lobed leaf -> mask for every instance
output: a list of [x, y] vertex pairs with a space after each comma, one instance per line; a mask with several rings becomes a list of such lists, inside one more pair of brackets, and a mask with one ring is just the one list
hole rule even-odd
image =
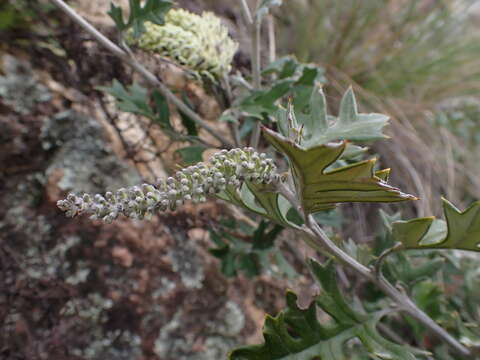
[[[342, 99], [338, 118], [328, 115], [326, 98], [321, 88], [317, 85], [311, 93], [308, 106], [295, 104], [295, 112], [293, 113], [297, 121], [297, 126], [302, 129], [301, 145], [307, 148], [327, 143], [338, 140], [349, 140], [366, 142], [388, 138], [383, 132], [383, 128], [388, 124], [389, 117], [385, 115], [376, 113], [364, 114], [358, 113], [358, 106], [352, 89], [349, 88]], [[289, 119], [284, 110], [283, 115], [278, 118], [279, 127], [285, 129], [288, 125]]]
[[302, 147], [294, 141], [264, 127], [263, 132], [265, 137], [274, 147], [288, 158], [298, 194], [301, 200], [303, 208], [308, 214], [333, 208], [337, 203], [350, 202], [394, 202], [417, 199], [413, 196], [402, 192], [398, 189], [388, 185], [386, 181], [388, 170], [378, 172], [374, 171], [375, 159], [359, 162], [332, 170], [326, 169], [344, 154], [347, 142], [330, 143], [307, 148]]
[[[354, 310], [348, 303], [339, 289], [333, 264], [331, 262], [323, 266], [311, 259], [310, 266], [314, 276], [321, 286], [323, 290], [310, 305], [307, 309], [300, 309], [297, 304], [297, 296], [291, 291], [287, 292], [287, 308], [275, 317], [267, 316], [265, 322], [263, 331], [265, 343], [259, 345], [247, 346], [234, 350], [230, 355], [230, 360], [312, 360], [316, 359], [341, 360], [348, 360], [343, 347], [348, 340], [356, 338], [374, 359], [409, 360], [416, 359], [411, 348], [393, 343], [385, 338], [377, 331], [376, 326], [383, 315], [379, 313], [364, 314]], [[332, 319], [331, 323], [326, 325], [320, 323], [317, 317], [317, 309], [327, 313]]]
[[151, 117], [153, 113], [147, 103], [148, 99], [148, 91], [144, 88], [135, 83], [126, 88], [121, 84], [118, 80], [114, 79], [111, 87], [98, 87], [98, 89], [106, 92], [113, 96], [116, 100], [117, 106], [119, 110], [147, 117]]
[[274, 74], [276, 78], [272, 85], [269, 89], [259, 90], [253, 91], [239, 102], [238, 108], [241, 112], [260, 119], [271, 116], [275, 116], [280, 108], [278, 102], [285, 96], [290, 95], [293, 97], [296, 108], [303, 109], [308, 103], [316, 83], [322, 82], [326, 82], [324, 75], [324, 69], [314, 65], [299, 63], [293, 56], [287, 56], [274, 61], [264, 69], [263, 74], [265, 76]]
[[172, 0], [147, 0], [143, 8], [141, 5], [141, 0], [129, 0], [130, 14], [127, 22], [124, 22], [123, 12], [121, 7], [118, 7], [111, 3], [111, 7], [108, 13], [113, 20], [120, 31], [124, 31], [130, 28], [133, 28], [133, 36], [136, 38], [140, 37], [146, 30], [143, 22], [149, 21], [160, 26], [164, 24], [164, 16], [171, 8], [173, 4]]
[[152, 93], [153, 107], [149, 106], [150, 98], [147, 89], [135, 83], [125, 88], [118, 80], [114, 79], [111, 87], [98, 87], [99, 90], [106, 92], [113, 96], [116, 101], [117, 108], [122, 111], [146, 117], [162, 126], [166, 130], [173, 130], [170, 120], [170, 113], [167, 100], [156, 89]]
[[397, 221], [392, 224], [392, 232], [395, 239], [403, 244], [404, 249], [455, 249], [471, 251], [480, 251], [480, 202], [478, 201], [462, 212], [446, 199], [443, 199], [443, 207], [446, 221], [432, 217], [420, 218], [414, 219], [407, 221]]

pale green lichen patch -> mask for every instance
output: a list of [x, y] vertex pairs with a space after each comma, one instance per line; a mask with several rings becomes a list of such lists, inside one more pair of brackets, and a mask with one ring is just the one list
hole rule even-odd
[[136, 171], [115, 155], [110, 145], [106, 141], [106, 137], [101, 125], [94, 119], [74, 111], [69, 110], [54, 115], [46, 120], [42, 129], [41, 137], [43, 149], [53, 154], [45, 172], [47, 178], [59, 171], [63, 174], [57, 184], [60, 189], [66, 191], [80, 191], [91, 192], [104, 191], [109, 188], [117, 188], [124, 184], [132, 184], [140, 182], [140, 177]]
[[227, 26], [223, 25], [220, 19], [210, 12], [203, 12], [201, 16], [182, 9], [171, 9], [166, 16], [164, 25], [156, 25], [152, 23], [145, 23], [146, 31], [140, 38], [135, 39], [132, 33], [128, 33], [126, 39], [129, 44], [138, 46], [142, 50], [154, 52], [168, 58], [181, 65], [187, 67], [199, 75], [213, 79], [220, 78], [231, 70], [231, 63], [239, 45], [229, 37]]
[[177, 311], [171, 320], [162, 327], [154, 343], [154, 351], [161, 359], [194, 360], [226, 359], [228, 353], [238, 342], [238, 336], [245, 326], [245, 315], [239, 305], [232, 301], [227, 301], [206, 324], [207, 326], [204, 333], [203, 346], [203, 350], [200, 352], [193, 350], [198, 346], [196, 338], [183, 336], [186, 319], [190, 315], [181, 310]]
[[4, 76], [0, 76], [0, 100], [13, 108], [13, 110], [21, 114], [28, 114], [32, 112], [36, 104], [46, 102], [51, 99], [51, 95], [48, 89], [37, 81], [33, 73], [33, 70], [29, 64], [17, 59], [13, 56], [5, 55], [2, 59]]
[[195, 246], [187, 241], [186, 237], [179, 231], [174, 237], [175, 245], [169, 250], [168, 254], [172, 263], [172, 269], [180, 275], [183, 285], [189, 289], [199, 289], [203, 286], [204, 272], [203, 264]]
[[109, 319], [107, 313], [111, 310], [114, 305], [113, 301], [104, 297], [97, 293], [93, 293], [84, 298], [75, 298], [67, 302], [61, 310], [62, 317], [71, 317], [71, 322], [77, 331], [83, 330], [87, 335], [74, 347], [70, 350], [73, 355], [89, 360], [102, 359], [109, 359], [128, 360], [138, 358], [142, 353], [140, 336], [125, 329], [119, 329], [105, 330], [105, 326], [98, 326], [106, 324]]

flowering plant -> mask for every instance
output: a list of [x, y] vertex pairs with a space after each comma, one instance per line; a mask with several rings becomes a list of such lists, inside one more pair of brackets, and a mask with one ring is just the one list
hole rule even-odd
[[223, 25], [220, 19], [210, 12], [205, 12], [201, 15], [197, 15], [182, 9], [172, 9], [165, 16], [165, 24], [161, 25], [150, 23], [145, 23], [145, 31], [140, 37], [136, 38], [132, 30], [128, 33], [127, 42], [149, 52], [155, 53], [168, 58], [201, 76], [205, 76], [213, 80], [221, 78], [230, 72], [232, 59], [238, 48], [238, 44], [230, 38], [227, 27]]
[[[318, 218], [343, 203], [391, 203], [416, 200], [416, 197], [388, 184], [390, 169], [377, 169], [375, 159], [364, 159], [365, 143], [385, 138], [383, 131], [389, 116], [375, 113], [361, 114], [352, 89], [347, 90], [339, 106], [338, 117], [328, 113], [326, 98], [319, 83], [325, 82], [323, 69], [310, 64], [303, 64], [291, 57], [280, 58], [262, 70], [260, 53], [262, 21], [281, 0], [260, 0], [253, 15], [246, 1], [240, 2], [248, 25], [252, 31], [252, 82], [238, 75], [233, 79], [246, 89], [225, 110], [221, 118], [232, 123], [230, 137], [221, 136], [185, 103], [124, 50], [111, 43], [60, 0], [52, 0], [88, 31], [141, 74], [157, 89], [156, 109], [152, 110], [144, 99], [119, 89], [114, 92], [127, 111], [153, 118], [162, 112], [158, 100], [160, 94], [192, 121], [195, 132], [197, 126], [215, 136], [224, 149], [210, 158], [209, 162], [190, 166], [155, 184], [146, 184], [95, 196], [71, 194], [58, 202], [58, 207], [71, 217], [85, 213], [109, 223], [121, 215], [134, 219], [148, 218], [158, 211], [173, 211], [188, 201], [204, 202], [208, 195], [216, 196], [292, 231], [318, 255], [328, 258], [322, 265], [314, 258], [305, 262], [322, 290], [305, 310], [299, 307], [295, 293], [287, 292], [287, 308], [275, 317], [266, 317], [264, 329], [265, 344], [240, 348], [229, 353], [232, 360], [281, 359], [387, 359], [406, 360], [431, 358], [430, 350], [437, 351], [434, 346], [421, 351], [410, 344], [399, 344], [392, 341], [391, 331], [380, 331], [381, 320], [399, 312], [450, 347], [443, 359], [452, 359], [449, 350], [456, 358], [475, 359], [478, 352], [471, 338], [475, 338], [461, 321], [455, 336], [445, 329], [410, 297], [415, 294], [417, 278], [434, 274], [439, 268], [430, 264], [415, 270], [404, 250], [455, 249], [479, 252], [480, 203], [475, 203], [463, 212], [444, 200], [445, 221], [431, 217], [403, 221], [383, 213], [385, 243], [378, 253], [364, 252], [356, 242], [334, 241]], [[139, 1], [131, 0], [131, 17], [126, 25], [121, 18], [121, 9], [112, 6], [111, 14], [120, 30], [127, 31], [127, 41], [175, 60], [202, 74], [208, 72], [214, 76], [225, 75], [230, 69], [230, 63], [237, 46], [228, 36], [226, 30], [212, 14], [205, 14], [201, 17], [182, 10], [169, 10], [171, 1], [149, 2], [142, 8]], [[340, 264], [384, 293], [375, 302], [352, 300], [343, 293], [337, 281]], [[239, 123], [250, 125], [244, 132], [250, 133], [250, 148], [239, 134]], [[327, 326], [317, 317], [317, 309], [331, 316], [332, 320]], [[284, 157], [274, 161], [274, 150]], [[383, 268], [387, 263], [390, 270], [387, 277]], [[286, 171], [279, 175], [276, 163]], [[264, 147], [267, 153], [257, 153], [259, 147]], [[196, 141], [206, 144], [197, 133]], [[397, 317], [388, 324], [398, 325]], [[265, 142], [259, 140], [262, 128]]]

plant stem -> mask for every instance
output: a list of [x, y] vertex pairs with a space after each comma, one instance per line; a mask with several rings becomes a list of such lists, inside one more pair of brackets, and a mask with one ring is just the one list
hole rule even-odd
[[242, 12], [248, 25], [251, 26], [253, 23], [253, 18], [250, 9], [248, 5], [247, 0], [241, 0]]
[[459, 342], [441, 327], [419, 308], [416, 305], [407, 295], [396, 288], [382, 276], [375, 276], [372, 270], [361, 264], [347, 254], [334, 243], [326, 234], [317, 223], [311, 214], [304, 217], [306, 222], [303, 231], [311, 237], [315, 245], [315, 250], [325, 250], [334, 255], [337, 260], [377, 285], [385, 294], [395, 301], [397, 305], [412, 317], [421, 323], [440, 339], [445, 342], [457, 352], [464, 356], [472, 356], [471, 351]]
[[198, 126], [203, 128], [207, 131], [214, 137], [221, 142], [222, 146], [229, 149], [235, 147], [230, 141], [222, 136], [218, 132], [196, 113], [192, 110], [155, 76], [136, 60], [125, 51], [108, 39], [62, 0], [50, 0], [87, 32], [95, 38], [98, 42], [109, 50], [113, 54], [129, 65], [150, 83], [155, 86], [162, 95], [170, 101], [183, 113], [192, 119]]
[[374, 273], [377, 278], [380, 278], [382, 275], [382, 266], [386, 258], [390, 255], [402, 248], [402, 243], [398, 242], [392, 247], [383, 251], [375, 262], [374, 265]]
[[[254, 90], [261, 90], [261, 22], [256, 20], [255, 19], [252, 29], [253, 33], [252, 52], [252, 68], [253, 84]], [[256, 149], [259, 146], [261, 122], [258, 119], [252, 132], [250, 142], [250, 146]]]
[[[241, 140], [238, 122], [229, 122], [228, 126], [229, 126], [230, 131], [236, 147], [241, 147]], [[230, 79], [228, 75], [224, 75], [223, 81], [224, 83], [227, 99], [228, 97], [228, 106], [232, 106], [231, 105], [233, 101], [232, 87], [231, 89]]]
[[253, 83], [254, 89], [259, 90], [261, 87], [261, 22], [255, 20], [253, 26], [253, 32], [252, 55], [252, 66], [253, 74], [252, 72], [253, 79]]
[[[259, 90], [261, 87], [261, 23], [257, 16], [253, 16], [248, 5], [247, 0], [241, 0], [242, 10], [243, 14], [251, 33], [252, 42], [251, 55], [253, 86], [253, 90]], [[257, 121], [252, 132], [250, 140], [250, 146], [257, 149], [260, 139], [260, 130], [261, 126], [260, 121]]]
[[275, 26], [275, 22], [274, 18], [272, 14], [269, 14], [267, 18], [269, 46], [269, 63], [273, 63], [276, 59], [276, 45]]
[[[375, 284], [388, 296], [397, 304], [399, 308], [421, 323], [440, 339], [444, 341], [457, 352], [465, 356], [472, 356], [472, 352], [453, 337], [426, 314], [403, 292], [399, 290], [386, 280], [382, 274], [363, 265], [346, 253], [333, 242], [318, 224], [312, 214], [306, 214], [302, 211], [302, 207], [298, 197], [286, 184], [281, 182], [277, 186], [277, 191], [287, 199], [299, 212], [303, 216], [305, 223], [301, 229], [310, 239], [305, 239], [307, 244], [315, 250], [322, 252], [326, 252], [333, 256], [340, 262], [362, 276]], [[387, 254], [382, 257], [382, 261]]]

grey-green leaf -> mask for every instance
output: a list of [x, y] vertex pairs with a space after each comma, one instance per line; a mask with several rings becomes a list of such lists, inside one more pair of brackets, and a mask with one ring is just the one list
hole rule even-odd
[[351, 86], [345, 93], [343, 97], [340, 105], [339, 118], [339, 122], [345, 125], [351, 123], [352, 123], [356, 120], [358, 113], [357, 105], [355, 97]]
[[[230, 360], [311, 360], [315, 359], [336, 360], [348, 360], [347, 356], [344, 351], [344, 344], [351, 339], [357, 339], [371, 356], [376, 359], [405, 360], [415, 360], [414, 349], [396, 344], [383, 337], [375, 328], [382, 316], [382, 313], [361, 313], [353, 309], [339, 289], [333, 264], [321, 265], [312, 259], [310, 266], [314, 276], [322, 288], [321, 294], [317, 296], [307, 309], [300, 309], [297, 304], [297, 296], [292, 292], [287, 292], [287, 308], [275, 317], [267, 316], [264, 327], [264, 343], [260, 345], [247, 346], [234, 350], [230, 355]], [[330, 324], [321, 324], [317, 317], [317, 309], [323, 311], [333, 319]]]
[[287, 219], [287, 214], [291, 208], [290, 204], [286, 199], [271, 188], [271, 185], [253, 184], [249, 182], [245, 182], [239, 191], [236, 187], [230, 185], [222, 192], [216, 195], [221, 199], [245, 208], [248, 210], [268, 218], [278, 224], [287, 227], [294, 227], [298, 226]]
[[[352, 88], [348, 89], [342, 99], [338, 118], [327, 114], [327, 104], [325, 96], [321, 90], [317, 90], [317, 85], [315, 88], [311, 95], [307, 113], [305, 115], [305, 110], [299, 111], [295, 110], [300, 124], [303, 125], [303, 135], [301, 139], [301, 143], [303, 147], [308, 148], [338, 140], [347, 140], [367, 142], [387, 138], [383, 133], [383, 128], [388, 124], [389, 116], [375, 113], [365, 114], [358, 113], [358, 109], [355, 97]], [[277, 123], [284, 134], [284, 128], [288, 126], [288, 122], [282, 113], [278, 113]]]
[[337, 203], [352, 202], [394, 202], [412, 200], [417, 199], [413, 196], [405, 193], [387, 184], [388, 170], [378, 172], [374, 170], [375, 160], [362, 161], [329, 171], [329, 167], [345, 152], [346, 142], [324, 144], [308, 148], [304, 148], [294, 141], [264, 127], [263, 132], [266, 139], [280, 152], [288, 158], [298, 195], [304, 211], [308, 213], [313, 213], [333, 208]]
[[108, 13], [113, 20], [120, 31], [124, 31], [130, 28], [133, 28], [133, 33], [135, 38], [140, 37], [145, 31], [144, 22], [149, 21], [158, 25], [164, 25], [164, 16], [169, 11], [173, 4], [172, 0], [147, 0], [143, 7], [140, 0], [129, 0], [129, 5], [130, 9], [128, 21], [124, 23], [123, 13], [122, 9], [112, 4], [109, 12]]
[[403, 244], [404, 249], [456, 249], [480, 252], [480, 201], [473, 203], [470, 207], [463, 211], [458, 210], [452, 203], [443, 198], [443, 205], [446, 221], [432, 217], [420, 218], [414, 219], [407, 221], [397, 221], [392, 224], [392, 233], [395, 239]]
[[118, 80], [114, 79], [111, 87], [98, 87], [98, 89], [106, 92], [115, 97], [118, 109], [122, 111], [144, 116], [152, 119], [155, 115], [148, 104], [148, 91], [136, 83], [133, 84], [126, 88], [121, 84]]
[[311, 129], [312, 134], [320, 134], [324, 133], [327, 129], [328, 125], [327, 110], [326, 98], [321, 87], [316, 87], [312, 93], [310, 101], [310, 110], [309, 123], [306, 127], [307, 129]]

